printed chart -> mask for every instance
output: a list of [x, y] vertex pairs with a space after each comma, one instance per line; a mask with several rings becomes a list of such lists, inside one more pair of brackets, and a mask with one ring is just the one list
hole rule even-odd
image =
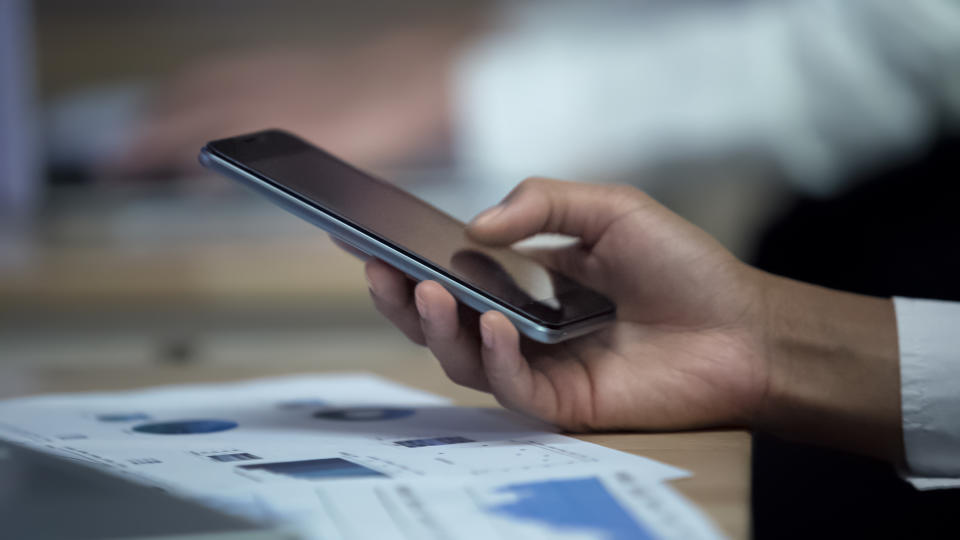
[[[557, 537], [570, 532], [578, 538], [711, 537], [709, 523], [661, 482], [688, 475], [685, 471], [639, 456], [623, 453], [551, 432], [542, 425], [502, 410], [453, 407], [441, 398], [364, 374], [321, 377], [290, 377], [231, 384], [164, 387], [133, 392], [40, 396], [0, 402], [0, 437], [50, 453], [85, 461], [134, 481], [161, 487], [216, 507], [264, 522], [298, 523], [308, 535], [326, 538], [474, 538]], [[666, 518], [674, 513], [700, 528], [677, 528]], [[656, 512], [644, 505], [640, 491], [658, 501]], [[628, 489], [627, 475], [641, 491]]]

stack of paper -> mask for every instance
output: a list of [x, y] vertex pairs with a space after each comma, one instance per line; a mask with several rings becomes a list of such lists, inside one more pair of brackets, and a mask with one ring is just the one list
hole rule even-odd
[[280, 378], [230, 384], [178, 386], [119, 393], [55, 395], [15, 399], [0, 403], [0, 437], [51, 453], [89, 462], [135, 481], [155, 485], [215, 507], [263, 522], [295, 527], [307, 537], [343, 539], [498, 538], [712, 538], [720, 536], [707, 519], [663, 482], [689, 473], [655, 461], [566, 437], [550, 431], [549, 427], [502, 410], [453, 407], [446, 400], [366, 374]]

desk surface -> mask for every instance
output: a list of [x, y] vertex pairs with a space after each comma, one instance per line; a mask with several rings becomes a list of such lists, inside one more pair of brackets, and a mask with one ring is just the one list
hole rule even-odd
[[[43, 241], [25, 251], [22, 263], [0, 269], [0, 398], [48, 392], [124, 389], [163, 384], [222, 381], [305, 372], [367, 371], [447, 397], [467, 406], [496, 406], [492, 397], [451, 384], [427, 352], [406, 342], [372, 311], [358, 263], [338, 251], [308, 226], [291, 221], [280, 223], [281, 233], [253, 238], [231, 237], [145, 242], [159, 234], [151, 229], [118, 245], [115, 236], [144, 221], [140, 211], [136, 220], [111, 223], [108, 212], [98, 211], [86, 216], [51, 219]], [[694, 477], [674, 482], [675, 487], [701, 507], [732, 539], [749, 536], [750, 433], [733, 429], [696, 432], [660, 434], [603, 433], [577, 437], [624, 451], [640, 454], [692, 471]], [[165, 210], [154, 212], [169, 238], [202, 229], [191, 223], [169, 232], [181, 219]], [[273, 211], [264, 220], [293, 220]], [[238, 222], [234, 217], [213, 218], [215, 224]], [[245, 224], [254, 218], [244, 212]]]

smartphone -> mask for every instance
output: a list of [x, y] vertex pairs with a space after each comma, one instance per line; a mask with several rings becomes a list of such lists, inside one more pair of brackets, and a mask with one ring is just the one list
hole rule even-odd
[[616, 309], [613, 302], [601, 294], [545, 267], [533, 259], [510, 248], [485, 246], [467, 237], [463, 223], [396, 186], [372, 176], [291, 134], [280, 130], [268, 130], [209, 142], [201, 151], [199, 159], [203, 165], [239, 181], [283, 208], [323, 229], [336, 238], [371, 256], [381, 259], [416, 280], [435, 280], [451, 292], [460, 302], [480, 312], [496, 310], [506, 315], [523, 335], [541, 343], [556, 343], [597, 330], [614, 319]]

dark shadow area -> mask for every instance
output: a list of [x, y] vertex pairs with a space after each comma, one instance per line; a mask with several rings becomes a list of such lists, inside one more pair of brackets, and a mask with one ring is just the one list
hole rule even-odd
[[[831, 200], [802, 199], [765, 234], [754, 263], [769, 272], [838, 289], [879, 296], [900, 296], [960, 300], [960, 138], [944, 138], [920, 159], [862, 180], [851, 190]], [[756, 538], [822, 538], [826, 537], [897, 538], [943, 537], [944, 532], [960, 528], [960, 490], [919, 492], [900, 478], [892, 465], [853, 455], [784, 441], [770, 435], [758, 434], [754, 440], [753, 487], [753, 525]]]

